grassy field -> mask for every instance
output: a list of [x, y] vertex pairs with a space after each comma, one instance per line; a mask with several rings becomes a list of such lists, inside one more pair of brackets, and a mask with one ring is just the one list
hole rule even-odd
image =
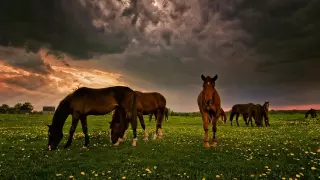
[[[303, 115], [271, 115], [270, 119], [271, 128], [245, 127], [243, 120], [240, 120], [240, 127], [224, 125], [219, 121], [217, 139], [218, 145], [217, 149], [203, 149], [203, 136], [202, 121], [200, 117], [169, 117], [169, 121], [164, 123], [164, 139], [147, 142], [143, 142], [143, 134], [139, 123], [137, 148], [131, 148], [132, 130], [128, 131], [128, 136], [124, 143], [117, 147], [111, 147], [107, 129], [111, 116], [91, 116], [88, 120], [88, 124], [91, 141], [88, 149], [81, 148], [84, 142], [80, 122], [77, 129], [73, 143], [70, 149], [63, 149], [62, 147], [66, 140], [71, 122], [70, 116], [64, 128], [64, 138], [58, 151], [46, 151], [47, 135], [47, 124], [51, 123], [51, 116], [41, 115], [0, 115], [0, 179], [114, 179], [200, 179], [224, 179], [228, 180], [239, 179], [309, 179], [320, 179], [320, 120], [307, 120], [307, 125]], [[153, 135], [155, 128], [155, 123], [146, 121], [147, 128]]]

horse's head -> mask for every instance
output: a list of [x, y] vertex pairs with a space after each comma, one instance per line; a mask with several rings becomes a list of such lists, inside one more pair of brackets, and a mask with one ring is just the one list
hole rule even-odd
[[58, 146], [63, 137], [63, 135], [62, 131], [60, 131], [52, 127], [52, 125], [47, 125], [48, 127], [48, 150], [53, 150], [57, 149]]
[[120, 136], [121, 130], [120, 122], [111, 122], [110, 125], [110, 140], [112, 144], [115, 144], [118, 140]]
[[204, 98], [204, 102], [206, 106], [210, 106], [213, 103], [212, 100], [215, 89], [215, 81], [217, 80], [218, 76], [219, 75], [215, 75], [212, 79], [210, 76], [205, 77], [202, 73], [201, 78], [203, 81], [203, 86]]
[[263, 107], [266, 108], [264, 109], [268, 111], [269, 109], [269, 101], [265, 101], [263, 105]]

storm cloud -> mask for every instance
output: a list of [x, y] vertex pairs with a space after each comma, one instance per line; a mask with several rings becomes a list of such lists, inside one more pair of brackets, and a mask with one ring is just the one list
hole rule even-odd
[[[0, 21], [0, 45], [7, 47], [23, 47], [28, 52], [35, 53], [42, 47], [61, 54], [65, 54], [76, 60], [89, 60], [94, 61], [107, 71], [121, 72], [133, 87], [163, 91], [168, 98], [168, 105], [174, 104], [178, 110], [195, 109], [196, 104], [178, 106], [178, 104], [190, 104], [196, 102], [196, 98], [201, 88], [200, 74], [211, 75], [219, 74], [217, 88], [221, 94], [224, 105], [230, 107], [233, 103], [271, 101], [271, 105], [279, 106], [299, 104], [318, 103], [320, 99], [320, 85], [316, 73], [320, 64], [319, 60], [320, 51], [316, 48], [320, 47], [320, 2], [316, 0], [285, 0], [281, 1], [269, 0], [265, 1], [245, 0], [191, 0], [187, 1], [171, 0], [98, 0], [42, 1], [38, 0], [24, 1], [11, 0], [1, 2]], [[50, 73], [50, 67], [41, 63], [37, 65], [30, 63], [26, 68], [34, 67], [34, 70], [41, 70], [45, 73]], [[23, 63], [10, 60], [11, 65], [21, 67]], [[194, 100], [183, 100], [186, 95]], [[180, 96], [180, 102], [176, 101], [174, 96]]]

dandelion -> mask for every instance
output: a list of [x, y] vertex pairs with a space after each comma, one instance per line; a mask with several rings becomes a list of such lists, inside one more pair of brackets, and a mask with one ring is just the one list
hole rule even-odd
[[284, 177], [282, 177], [282, 180], [286, 180], [286, 178]]
[[202, 178], [202, 180], [207, 180], [204, 178]]
[[75, 177], [71, 175], [70, 174], [69, 179], [73, 179]]
[[98, 175], [99, 174], [95, 174], [96, 178]]
[[317, 153], [320, 153], [320, 147], [317, 151]]
[[220, 177], [220, 175], [216, 175], [216, 178], [219, 179]]
[[270, 168], [268, 167], [270, 166], [265, 166], [266, 169]]
[[124, 175], [122, 178], [123, 180], [127, 178], [125, 177]]
[[105, 176], [105, 172], [100, 173], [103, 175], [101, 176]]
[[186, 173], [184, 173], [184, 176], [186, 176]]
[[64, 176], [61, 174], [56, 174], [57, 177]]
[[150, 169], [148, 168], [144, 169], [149, 173], [152, 173]]
[[85, 172], [82, 172], [79, 174], [84, 175], [85, 175]]
[[298, 178], [302, 177], [298, 174], [296, 174], [296, 177]]
[[316, 168], [315, 167], [311, 167], [311, 170], [316, 170]]
[[291, 156], [294, 156], [294, 153], [290, 153]]

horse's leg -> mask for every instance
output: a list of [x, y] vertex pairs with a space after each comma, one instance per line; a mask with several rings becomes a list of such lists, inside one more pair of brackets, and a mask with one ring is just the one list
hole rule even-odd
[[90, 141], [89, 140], [88, 130], [87, 123], [87, 116], [81, 116], [80, 119], [82, 127], [82, 130], [84, 134], [85, 138], [84, 148], [85, 147], [87, 147]]
[[208, 126], [209, 122], [208, 117], [209, 114], [207, 112], [202, 112], [202, 114], [201, 112], [203, 121], [204, 137], [204, 145], [202, 145], [206, 148], [209, 148], [210, 146], [209, 141], [208, 130]]
[[[135, 147], [136, 147], [137, 139], [137, 121], [133, 121], [133, 119], [131, 119], [131, 125], [133, 133], [133, 137], [132, 146]], [[143, 124], [144, 126], [144, 121]], [[140, 122], [141, 124], [141, 121]]]
[[[120, 119], [120, 135], [117, 142], [113, 145], [116, 146], [120, 145], [120, 143], [124, 141], [124, 138], [125, 132], [129, 125], [130, 120], [132, 120], [132, 116], [130, 113], [130, 118], [127, 112], [131, 112], [129, 111], [121, 110]], [[132, 121], [131, 122], [132, 124]]]
[[149, 124], [151, 122], [153, 114], [151, 114], [153, 113], [149, 114]]
[[232, 111], [230, 114], [230, 119], [231, 125], [232, 127], [233, 116], [234, 118], [234, 113]]
[[127, 123], [125, 127], [124, 135], [123, 136], [123, 141], [126, 137], [127, 132], [129, 125], [129, 123]]
[[239, 125], [238, 119], [240, 114], [238, 112], [236, 115], [236, 121], [238, 127]]
[[70, 128], [68, 141], [67, 142], [64, 147], [64, 148], [68, 148], [71, 145], [74, 133], [76, 129], [76, 127], [79, 121], [80, 115], [77, 113], [73, 113], [72, 116], [72, 124]]
[[145, 135], [144, 140], [144, 141], [148, 141], [148, 132], [146, 131], [146, 127], [144, 121], [143, 114], [141, 113], [139, 113], [138, 116], [140, 123], [141, 126], [144, 131], [144, 137]]
[[250, 120], [250, 116], [249, 115], [249, 120], [247, 119], [248, 117], [247, 115], [243, 115], [243, 119], [244, 119], [246, 125], [248, 126], [251, 119]]
[[160, 139], [161, 137], [162, 139], [163, 134], [162, 129], [163, 113], [163, 111], [159, 109], [157, 111], [156, 120], [157, 118], [156, 127], [156, 131], [154, 135], [153, 139], [157, 139], [158, 135]]
[[213, 138], [212, 139], [213, 147], [216, 147], [217, 146], [216, 137], [217, 126], [217, 122], [219, 117], [213, 116], [212, 121], [212, 126]]

